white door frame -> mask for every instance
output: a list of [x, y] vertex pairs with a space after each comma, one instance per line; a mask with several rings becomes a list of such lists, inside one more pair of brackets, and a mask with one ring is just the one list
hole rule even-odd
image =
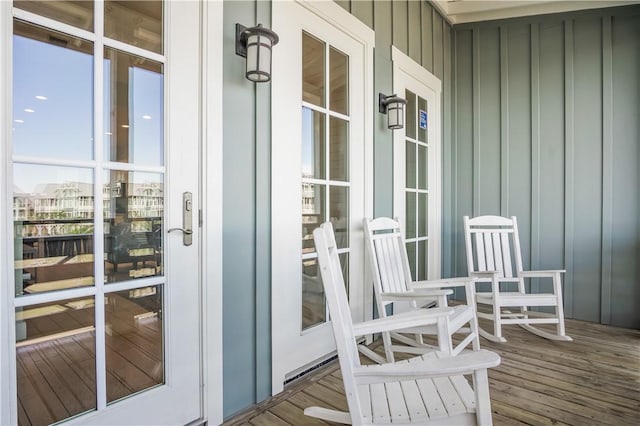
[[[175, 317], [187, 315], [194, 318], [191, 323], [203, 325], [185, 333], [168, 333], [166, 339], [166, 359], [173, 357], [170, 349], [182, 347], [198, 355], [193, 360], [200, 371], [197, 383], [188, 384], [190, 390], [195, 385], [199, 390], [198, 409], [194, 411], [183, 407], [179, 411], [155, 402], [154, 397], [166, 393], [169, 388], [179, 389], [186, 383], [181, 378], [188, 375], [183, 369], [192, 367], [183, 363], [167, 366], [166, 385], [120, 402], [101, 412], [92, 412], [70, 420], [68, 424], [104, 423], [104, 416], [120, 412], [130, 422], [142, 424], [149, 421], [149, 412], [164, 413], [166, 421], [172, 422], [172, 413], [188, 411], [193, 420], [203, 417], [216, 424], [221, 423], [223, 418], [222, 409], [222, 231], [222, 98], [214, 94], [222, 91], [222, 36], [223, 6], [221, 2], [206, 2], [202, 6], [195, 4], [190, 9], [200, 9], [200, 20], [204, 33], [194, 31], [182, 36], [181, 41], [199, 50], [195, 61], [169, 39], [167, 47], [171, 60], [167, 68], [167, 75], [173, 66], [188, 69], [193, 81], [202, 81], [206, 92], [199, 86], [194, 91], [176, 90], [169, 82], [166, 87], [166, 99], [184, 100], [198, 106], [178, 111], [167, 125], [167, 139], [180, 140], [185, 137], [197, 142], [192, 145], [198, 147], [187, 156], [196, 168], [177, 167], [172, 159], [187, 158], [183, 151], [174, 150], [166, 156], [166, 173], [188, 177], [167, 185], [166, 192], [173, 199], [172, 204], [181, 205], [181, 192], [190, 191], [194, 192], [194, 244], [188, 252], [173, 252], [181, 265], [198, 258], [198, 291], [188, 297], [197, 299], [198, 309], [189, 309], [180, 314], [167, 314]], [[15, 341], [15, 332], [12, 321], [14, 296], [9, 290], [13, 278], [13, 241], [6, 237], [0, 248], [0, 369], [0, 424], [16, 423], [15, 405], [16, 401], [15, 354], [13, 346], [4, 343]], [[11, 114], [12, 18], [12, 2], [0, 2], [0, 138], [4, 141], [11, 140]], [[9, 144], [1, 143], [0, 148], [0, 163], [3, 167], [0, 173], [0, 233], [5, 236], [12, 235], [12, 191], [8, 184], [13, 179], [10, 175], [11, 151]], [[165, 228], [181, 223], [181, 214], [177, 211], [167, 211]], [[205, 212], [202, 240], [197, 228], [201, 197]], [[175, 267], [172, 272], [168, 270], [167, 281], [179, 282], [180, 271]], [[189, 127], [191, 134], [185, 135], [183, 129], [170, 123], [197, 123]], [[199, 349], [193, 348], [192, 339], [183, 340], [187, 335], [198, 336]], [[166, 236], [168, 251], [170, 239], [182, 240], [177, 233]], [[167, 7], [177, 11], [188, 6], [169, 3]], [[170, 14], [172, 20], [182, 20], [186, 15], [182, 13]], [[165, 290], [166, 297], [180, 289], [167, 286]], [[208, 253], [211, 257], [211, 262], [201, 262]], [[204, 67], [202, 75], [199, 61], [202, 57]], [[130, 407], [137, 407], [137, 415], [130, 411]], [[172, 327], [169, 317], [164, 327]], [[203, 163], [197, 168], [200, 157]], [[174, 306], [176, 312], [181, 306]], [[192, 102], [203, 97], [200, 102]]]
[[[282, 55], [286, 58], [287, 52], [274, 51], [272, 87], [272, 229], [272, 391], [274, 395], [282, 391], [285, 377], [293, 371], [300, 371], [336, 350], [330, 323], [319, 325], [303, 333], [306, 338], [303, 357], [291, 350], [290, 336], [300, 336], [301, 318], [290, 313], [290, 307], [296, 297], [301, 304], [300, 292], [287, 291], [285, 283], [298, 282], [301, 278], [300, 270], [294, 275], [291, 265], [301, 265], [301, 247], [293, 253], [295, 246], [300, 244], [299, 230], [293, 230], [290, 220], [281, 214], [283, 206], [296, 205], [300, 211], [301, 199], [299, 192], [282, 190], [292, 181], [301, 182], [300, 168], [289, 174], [280, 172], [291, 168], [291, 164], [299, 164], [301, 160], [299, 149], [292, 152], [290, 144], [281, 143], [293, 139], [300, 141], [301, 130], [299, 126], [287, 125], [286, 117], [301, 115], [300, 107], [302, 99], [300, 95], [301, 84], [296, 85], [284, 78], [290, 65], [284, 60], [278, 60], [275, 55]], [[272, 17], [273, 27], [276, 32], [286, 31], [294, 21], [286, 17], [299, 7], [307, 14], [332, 26], [359, 44], [362, 52], [364, 74], [361, 81], [362, 89], [358, 91], [361, 100], [355, 99], [351, 104], [362, 101], [363, 108], [361, 145], [362, 162], [354, 166], [350, 160], [352, 176], [362, 172], [364, 176], [361, 198], [364, 204], [360, 214], [370, 216], [373, 211], [373, 87], [373, 49], [376, 36], [371, 29], [333, 2], [309, 2], [299, 1], [273, 1]], [[350, 283], [352, 315], [359, 321], [372, 317], [373, 304], [371, 291], [362, 276], [364, 272], [364, 249], [352, 248], [350, 259], [350, 270], [360, 269], [360, 284], [356, 278]], [[362, 217], [354, 218], [353, 207], [350, 212], [351, 230], [351, 241], [363, 240]], [[286, 102], [291, 99], [297, 99], [294, 106]], [[288, 235], [294, 232], [294, 237], [287, 236], [284, 243], [283, 232]], [[356, 142], [350, 139], [352, 153]]]
[[[7, 319], [13, 307], [13, 295], [9, 290], [9, 284], [14, 278], [12, 273], [13, 243], [9, 238], [0, 238], [0, 293], [0, 424], [11, 424], [11, 410], [8, 409], [15, 400], [15, 386], [10, 385], [16, 380], [11, 361], [13, 346], [5, 343], [15, 341], [15, 332]], [[12, 132], [10, 122], [6, 119], [12, 112], [12, 101], [10, 80], [12, 63], [12, 2], [0, 2], [0, 141], [10, 140]], [[11, 152], [9, 144], [2, 142], [0, 146], [0, 217], [0, 235], [5, 236], [11, 235], [12, 229], [9, 225], [9, 218], [13, 218], [12, 207], [12, 195], [9, 190], [9, 169], [7, 165], [11, 156]]]
[[[442, 175], [441, 171], [442, 155], [441, 105], [442, 101], [442, 83], [438, 78], [394, 46], [392, 46], [393, 76], [393, 92], [404, 98], [404, 88], [408, 83], [422, 90], [411, 90], [428, 101], [427, 111], [428, 121], [429, 164], [428, 175], [429, 188], [428, 207], [430, 213], [434, 215], [428, 224], [429, 247], [428, 268], [428, 279], [436, 279], [441, 277], [442, 204]], [[394, 132], [394, 201], [393, 206], [394, 216], [399, 218], [404, 234], [406, 224], [404, 223], [405, 203], [405, 138], [406, 124], [404, 129]]]

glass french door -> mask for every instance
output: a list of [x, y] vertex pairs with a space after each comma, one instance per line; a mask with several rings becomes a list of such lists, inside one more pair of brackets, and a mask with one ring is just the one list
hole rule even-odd
[[272, 211], [273, 247], [274, 261], [272, 265], [273, 394], [282, 391], [283, 383], [321, 360], [335, 350], [335, 346], [312, 235], [313, 230], [326, 220], [333, 223], [354, 319], [363, 320], [365, 310], [362, 218], [370, 213], [365, 184], [367, 118], [371, 111], [365, 104], [372, 80], [367, 75], [367, 45], [349, 33], [331, 20], [331, 9], [341, 11], [335, 4], [320, 5], [330, 12], [322, 18], [302, 5], [291, 2], [273, 2], [274, 30], [280, 34], [279, 52], [287, 52], [278, 59], [275, 53], [272, 87], [273, 96]]
[[[192, 235], [193, 244], [185, 246], [181, 235], [166, 232], [170, 227], [182, 224], [183, 211], [197, 211], [198, 179], [198, 102], [197, 71], [199, 32], [185, 30], [199, 27], [199, 7], [193, 4], [174, 6], [170, 2], [70, 1], [14, 1], [0, 16], [12, 29], [11, 39], [2, 42], [11, 49], [11, 112], [1, 119], [11, 122], [11, 137], [1, 142], [11, 144], [11, 158], [1, 159], [8, 165], [12, 211], [8, 236], [13, 240], [12, 280], [8, 294], [14, 306], [1, 320], [10, 323], [13, 353], [1, 377], [13, 383], [10, 396], [2, 398], [2, 418], [21, 425], [42, 425], [65, 421], [87, 424], [131, 424], [188, 423], [201, 417], [197, 233]], [[187, 209], [182, 198], [186, 191], [195, 195]], [[175, 144], [180, 143], [180, 157], [171, 156]]]
[[440, 96], [441, 84], [439, 80], [401, 52], [393, 48], [394, 70], [394, 92], [407, 100], [406, 108], [405, 128], [394, 131], [394, 216], [398, 218], [403, 228], [412, 277], [416, 280], [436, 279], [440, 277], [441, 203], [441, 181]]

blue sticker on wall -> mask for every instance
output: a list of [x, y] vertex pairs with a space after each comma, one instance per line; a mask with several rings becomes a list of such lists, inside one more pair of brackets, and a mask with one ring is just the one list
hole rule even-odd
[[420, 129], [427, 129], [427, 112], [423, 110], [419, 110], [419, 125]]

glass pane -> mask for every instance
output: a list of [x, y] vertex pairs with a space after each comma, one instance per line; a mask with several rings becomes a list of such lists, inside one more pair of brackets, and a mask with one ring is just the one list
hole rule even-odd
[[410, 188], [415, 189], [416, 187], [416, 144], [406, 140], [405, 158], [406, 188]]
[[104, 107], [105, 159], [112, 161], [157, 166], [163, 165], [164, 149], [163, 129], [164, 125], [163, 114], [163, 68], [162, 64], [107, 48], [105, 52], [104, 67]]
[[421, 97], [418, 97], [418, 117], [417, 115], [418, 123], [418, 141], [427, 143], [427, 101]]
[[418, 275], [417, 280], [428, 280], [428, 240], [421, 240], [417, 242], [418, 246]]
[[303, 64], [302, 75], [303, 85], [302, 89], [304, 101], [323, 107], [325, 106], [325, 43], [313, 37], [305, 32], [302, 32], [302, 66]]
[[428, 194], [424, 193], [418, 193], [418, 212], [417, 216], [418, 228], [418, 237], [426, 237], [428, 230], [428, 206], [427, 202], [428, 198]]
[[416, 238], [416, 193], [412, 192], [406, 192], [406, 239]]
[[318, 227], [322, 223], [326, 221], [325, 210], [325, 186], [302, 182], [302, 254], [306, 254], [315, 252], [315, 248], [312, 234], [314, 229]]
[[406, 94], [406, 98], [407, 102], [406, 107], [406, 131], [405, 133], [407, 137], [414, 139], [416, 138], [416, 122], [417, 118], [416, 103], [416, 95], [407, 89]]
[[161, 264], [163, 253], [163, 231], [164, 191], [162, 174], [131, 172], [113, 170], [104, 173], [107, 184], [103, 190], [104, 208], [105, 256], [105, 275], [108, 283], [159, 275], [164, 275]]
[[105, 316], [107, 330], [106, 337], [107, 402], [112, 402], [142, 390], [164, 383], [163, 316], [163, 292], [161, 286], [151, 286], [106, 294]]
[[330, 194], [329, 199], [330, 203], [329, 208], [329, 215], [334, 229], [336, 241], [338, 248], [349, 248], [349, 188], [347, 187], [330, 186]]
[[324, 323], [326, 319], [325, 297], [319, 267], [318, 269], [317, 258], [307, 259], [302, 261], [302, 330], [306, 329], [317, 324]]
[[331, 46], [329, 60], [330, 64], [330, 110], [347, 115], [349, 114], [348, 82], [349, 68], [349, 57]]
[[20, 22], [14, 20], [13, 57], [13, 154], [18, 155], [81, 160], [93, 159], [93, 47], [91, 43], [63, 34]]
[[406, 243], [407, 252], [411, 274], [412, 277], [416, 277], [416, 243], [414, 242], [410, 242]]
[[418, 189], [427, 189], [428, 179], [428, 160], [427, 147], [422, 145], [417, 145], [418, 151]]
[[20, 9], [86, 30], [93, 31], [94, 25], [94, 6], [93, 1], [81, 1], [77, 0], [69, 1], [50, 1], [52, 0], [38, 1], [31, 0], [29, 1], [14, 1], [14, 6]]
[[94, 284], [93, 247], [94, 226], [93, 221], [94, 194], [93, 175], [90, 169], [22, 164], [16, 163], [13, 168], [14, 188], [13, 196], [15, 267], [16, 296], [59, 290], [76, 287], [90, 286]]
[[150, 0], [138, 1], [111, 1], [107, 0], [104, 3], [105, 36], [135, 46], [158, 53], [163, 53], [163, 34], [162, 30], [163, 18], [163, 12], [162, 1], [154, 1]]
[[302, 177], [311, 177], [321, 179], [325, 178], [326, 151], [325, 146], [325, 115], [305, 107], [302, 107]]
[[348, 253], [343, 253], [339, 254], [340, 264], [341, 262], [342, 273], [345, 285], [345, 289], [349, 298], [349, 291], [350, 287], [349, 286], [349, 253], [347, 252]]
[[349, 181], [349, 122], [335, 117], [330, 117], [330, 135], [329, 139], [330, 149], [330, 154], [329, 158], [330, 164], [330, 179], [334, 180], [345, 181]]
[[70, 299], [24, 307], [16, 308], [16, 352], [18, 412], [18, 424], [44, 425], [57, 422], [80, 413], [96, 409], [95, 374], [95, 351], [94, 298]]

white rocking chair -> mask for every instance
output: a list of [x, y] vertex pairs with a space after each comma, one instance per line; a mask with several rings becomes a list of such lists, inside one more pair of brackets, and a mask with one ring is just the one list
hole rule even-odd
[[[471, 343], [474, 350], [480, 350], [475, 301], [474, 278], [467, 277], [424, 281], [416, 281], [412, 279], [405, 243], [399, 222], [386, 216], [370, 220], [364, 219], [365, 236], [368, 258], [379, 317], [387, 317], [387, 306], [396, 302], [408, 302], [414, 310], [434, 301], [438, 307], [447, 307], [447, 295], [451, 294], [452, 290], [442, 288], [464, 286], [466, 291], [466, 305], [456, 305], [452, 315], [446, 319], [442, 331], [433, 325], [410, 330], [402, 330], [403, 334], [383, 332], [386, 360], [365, 346], [359, 346], [361, 352], [378, 363], [394, 362], [394, 352], [402, 352], [416, 354], [422, 354], [435, 349], [430, 345], [425, 345], [422, 334], [438, 336], [438, 348], [441, 352], [456, 355]], [[451, 336], [457, 332], [467, 333], [466, 337], [453, 348]], [[394, 344], [391, 338], [402, 344]], [[410, 338], [406, 333], [415, 334]]]
[[[452, 308], [434, 308], [427, 312], [413, 311], [353, 325], [334, 236], [331, 224], [327, 222], [314, 230], [315, 245], [333, 328], [349, 411], [345, 412], [318, 407], [310, 407], [304, 410], [305, 415], [333, 422], [358, 425], [390, 424], [449, 425], [475, 424], [486, 425], [492, 424], [487, 368], [496, 367], [501, 361], [497, 354], [485, 350], [469, 351], [455, 357], [434, 352], [405, 361], [380, 365], [361, 365], [356, 344], [356, 337], [374, 333], [430, 324], [451, 314]], [[473, 389], [465, 378], [464, 374], [473, 375]]]
[[[478, 308], [478, 316], [495, 322], [493, 334], [481, 328], [480, 332], [483, 337], [495, 342], [507, 342], [502, 335], [502, 325], [517, 324], [536, 335], [553, 340], [569, 341], [573, 339], [565, 334], [561, 279], [562, 270], [528, 271], [523, 270], [516, 217], [482, 216], [471, 218], [464, 216], [464, 224], [467, 262], [469, 275], [477, 277], [479, 282], [491, 282], [491, 291], [476, 291], [477, 304], [492, 305], [492, 313], [481, 312]], [[552, 293], [532, 293], [525, 291], [525, 278], [552, 278]], [[557, 333], [552, 333], [535, 326], [533, 324], [556, 324]], [[531, 311], [529, 307], [554, 307], [554, 313]], [[504, 283], [514, 283], [518, 287], [514, 290], [508, 291], [500, 286]], [[508, 308], [516, 308], [517, 312], [513, 312]]]

